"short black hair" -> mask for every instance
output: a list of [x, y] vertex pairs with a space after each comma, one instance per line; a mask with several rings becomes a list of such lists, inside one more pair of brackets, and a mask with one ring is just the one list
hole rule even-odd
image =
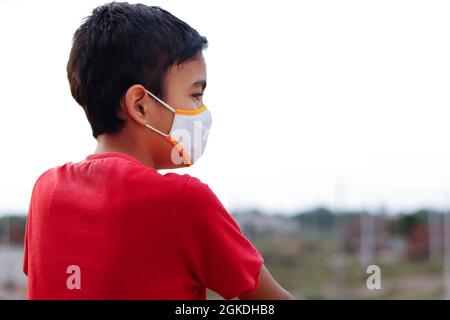
[[120, 105], [120, 99], [129, 87], [135, 84], [141, 84], [160, 98], [164, 98], [164, 81], [168, 68], [175, 64], [181, 64], [189, 60], [206, 48], [208, 43], [206, 37], [201, 36], [197, 31], [184, 22], [158, 6], [149, 6], [142, 4], [130, 4], [126, 2], [111, 2], [94, 9], [91, 15], [83, 19], [81, 26], [77, 29], [73, 37], [72, 46], [67, 66], [67, 74], [72, 95], [77, 102], [82, 106], [91, 125], [94, 138], [101, 134], [119, 132], [126, 122], [117, 115]]

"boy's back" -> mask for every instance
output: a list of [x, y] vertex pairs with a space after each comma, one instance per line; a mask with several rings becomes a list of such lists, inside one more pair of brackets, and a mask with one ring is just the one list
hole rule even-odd
[[67, 74], [72, 95], [85, 113], [97, 143], [94, 153], [77, 163], [70, 162], [47, 171], [40, 176], [33, 189], [27, 222], [24, 262], [24, 271], [28, 276], [28, 299], [206, 299], [206, 287], [228, 299], [288, 299], [292, 298], [272, 277], [263, 264], [263, 257], [244, 236], [239, 227], [207, 185], [189, 175], [159, 174], [157, 170], [192, 166], [204, 152], [212, 123], [211, 111], [204, 104], [203, 97], [207, 83], [206, 63], [202, 52], [207, 46], [207, 39], [186, 23], [160, 7], [122, 2], [111, 2], [94, 9], [75, 32], [67, 66]]
[[77, 163], [70, 162], [47, 171], [39, 178], [34, 187], [29, 210], [26, 235], [24, 269], [29, 278], [28, 298], [33, 299], [205, 299], [206, 287], [217, 292], [227, 299], [233, 298], [256, 288], [263, 259], [259, 253], [242, 234], [241, 230], [206, 184], [188, 175], [179, 175], [174, 173], [160, 174], [154, 169], [148, 167], [132, 156], [117, 152], [90, 154], [85, 160]]

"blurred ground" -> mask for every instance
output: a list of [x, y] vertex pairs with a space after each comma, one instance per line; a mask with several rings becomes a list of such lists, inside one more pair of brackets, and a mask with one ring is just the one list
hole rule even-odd
[[[332, 213], [321, 208], [313, 212], [291, 217], [266, 216], [259, 213], [235, 215], [236, 220], [247, 237], [263, 255], [266, 266], [277, 281], [297, 299], [444, 299], [444, 264], [445, 254], [443, 216], [432, 212], [421, 211], [406, 215], [390, 216], [382, 215], [370, 217], [363, 213], [349, 215], [338, 221]], [[24, 223], [19, 219], [8, 219], [8, 232], [3, 231], [3, 245], [0, 241], [0, 299], [24, 299], [26, 295], [26, 278], [22, 271]], [[366, 271], [367, 266], [374, 264], [379, 266], [381, 271], [381, 289], [368, 290], [366, 282], [369, 275]], [[221, 299], [220, 296], [211, 291], [207, 291], [207, 299]], [[0, 222], [0, 239], [2, 235]]]

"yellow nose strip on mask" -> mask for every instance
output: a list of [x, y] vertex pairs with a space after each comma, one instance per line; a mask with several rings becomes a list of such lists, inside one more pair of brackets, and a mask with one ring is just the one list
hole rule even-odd
[[200, 113], [206, 110], [206, 106], [203, 106], [197, 109], [191, 109], [185, 110], [187, 109], [177, 109], [175, 110], [176, 114], [191, 115], [195, 115]]

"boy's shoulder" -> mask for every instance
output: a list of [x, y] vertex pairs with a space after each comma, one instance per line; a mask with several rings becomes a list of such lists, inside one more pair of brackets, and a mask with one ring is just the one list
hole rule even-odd
[[185, 193], [198, 192], [203, 192], [209, 189], [209, 185], [201, 180], [200, 178], [185, 173], [183, 174], [179, 174], [174, 172], [164, 173], [163, 175], [165, 178], [180, 181], [183, 183], [183, 190]]
[[38, 185], [45, 184], [47, 180], [48, 181], [51, 176], [54, 176], [54, 174], [58, 168], [62, 167], [60, 166], [55, 166], [45, 170], [38, 175], [35, 181], [33, 186], [33, 190], [35, 190], [36, 189]]
[[[137, 165], [129, 162], [129, 165], [123, 166], [122, 168], [132, 169], [132, 174], [127, 170], [120, 175], [130, 182], [134, 181], [139, 184], [150, 184], [154, 184], [155, 175], [159, 181], [166, 185], [171, 185], [174, 192], [182, 192], [182, 197], [192, 200], [204, 201], [216, 197], [208, 184], [199, 178], [189, 174], [172, 172], [161, 173], [154, 169], [149, 168], [143, 165]], [[86, 161], [72, 162], [71, 161], [60, 165], [54, 166], [42, 172], [37, 178], [33, 186], [33, 191], [39, 187], [39, 189], [46, 189], [58, 180], [62, 183], [61, 175], [66, 176], [64, 172], [68, 173], [67, 177], [74, 173], [74, 167], [80, 168]], [[94, 173], [90, 169], [86, 168], [90, 174]], [[126, 161], [121, 163], [125, 165]]]
[[[140, 180], [145, 179], [152, 183], [156, 173], [158, 178], [163, 180], [167, 183], [173, 183], [182, 186], [183, 190], [188, 193], [199, 193], [211, 192], [208, 184], [204, 182], [199, 178], [183, 172], [182, 174], [174, 172], [161, 173], [153, 169], [143, 166], [135, 166], [131, 165], [129, 168], [133, 168], [135, 178]], [[58, 174], [60, 174], [64, 171], [71, 171], [71, 167], [81, 165], [83, 161], [78, 162], [67, 162], [61, 165], [50, 167], [52, 168], [47, 169], [40, 174], [35, 181], [33, 188], [34, 190], [38, 186], [45, 185], [55, 180]]]

